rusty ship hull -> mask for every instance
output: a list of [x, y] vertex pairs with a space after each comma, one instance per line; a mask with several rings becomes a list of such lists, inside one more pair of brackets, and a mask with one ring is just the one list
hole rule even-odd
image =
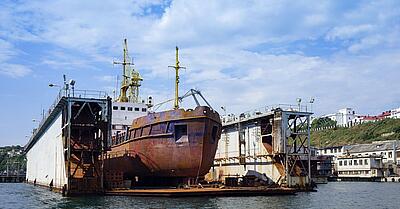
[[105, 169], [114, 176], [117, 172], [123, 179], [130, 179], [134, 178], [145, 179], [157, 179], [154, 177], [163, 177], [160, 179], [186, 179], [204, 176], [212, 166], [221, 132], [221, 123], [219, 114], [208, 107], [204, 106], [199, 106], [192, 110], [187, 110], [179, 109], [155, 113], [151, 113], [146, 116], [135, 119], [127, 132], [118, 135], [112, 138], [111, 149], [107, 155], [105, 163]]

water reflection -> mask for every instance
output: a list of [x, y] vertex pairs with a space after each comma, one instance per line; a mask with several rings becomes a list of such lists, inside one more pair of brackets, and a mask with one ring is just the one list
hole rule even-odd
[[303, 208], [399, 208], [397, 204], [398, 200], [397, 194], [400, 188], [400, 183], [347, 182], [334, 182], [324, 185], [319, 185], [318, 192], [306, 193], [299, 193], [295, 196], [268, 196], [264, 197], [260, 196], [252, 197], [207, 197], [185, 198], [164, 198], [142, 197], [104, 196], [63, 197], [59, 194], [51, 192], [45, 189], [25, 184], [0, 184], [0, 197], [1, 203], [0, 208], [222, 208]]

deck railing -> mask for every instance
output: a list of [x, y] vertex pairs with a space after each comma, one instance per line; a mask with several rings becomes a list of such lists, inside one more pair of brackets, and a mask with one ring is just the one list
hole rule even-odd
[[70, 90], [60, 89], [60, 90], [55, 100], [49, 108], [43, 115], [41, 120], [37, 128], [33, 129], [31, 139], [33, 138], [42, 127], [47, 119], [58, 104], [62, 98], [72, 98], [93, 99], [105, 99], [108, 97], [107, 93], [103, 91], [89, 90]]
[[266, 106], [258, 108], [256, 108], [252, 110], [244, 112], [238, 115], [232, 114], [230, 114], [222, 116], [223, 125], [224, 124], [231, 123], [243, 120], [244, 119], [248, 119], [260, 117], [260, 115], [269, 114], [275, 109], [279, 108], [285, 111], [302, 112], [308, 112], [309, 108], [307, 108], [307, 105], [303, 105], [285, 104], [278, 104], [276, 105]]

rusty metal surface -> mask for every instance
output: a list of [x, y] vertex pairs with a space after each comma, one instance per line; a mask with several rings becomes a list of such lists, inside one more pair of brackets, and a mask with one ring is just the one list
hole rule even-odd
[[[207, 107], [201, 106], [193, 110], [186, 110], [180, 109], [150, 114], [134, 120], [131, 127], [128, 132], [113, 138], [111, 149], [107, 154], [105, 161], [105, 169], [108, 171], [122, 171], [125, 176], [132, 177], [136, 176], [169, 177], [197, 177], [205, 175], [209, 170], [212, 165], [221, 131], [221, 123], [218, 113]], [[187, 141], [176, 141], [173, 126], [187, 124]], [[214, 134], [215, 138], [213, 140], [213, 128], [216, 129]]]
[[107, 107], [111, 105], [111, 100], [101, 103], [86, 101], [72, 101], [69, 102], [70, 108], [65, 110], [63, 115], [65, 128], [63, 132], [65, 147], [67, 148], [66, 157], [66, 167], [68, 179], [68, 184], [65, 191], [67, 195], [72, 195], [84, 193], [99, 193], [103, 191], [103, 161], [102, 156], [104, 155], [105, 151], [104, 147], [106, 143], [110, 129], [110, 113], [108, 112], [106, 117], [103, 115]]

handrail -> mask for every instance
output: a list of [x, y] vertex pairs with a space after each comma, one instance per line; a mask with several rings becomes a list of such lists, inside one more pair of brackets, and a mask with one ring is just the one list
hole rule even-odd
[[278, 109], [278, 108], [284, 111], [288, 111], [299, 112], [303, 111], [307, 112], [307, 105], [303, 105], [287, 104], [276, 104], [278, 105], [273, 105], [256, 108], [252, 110], [241, 113], [239, 115], [231, 114], [226, 115], [222, 116], [222, 120], [224, 124], [239, 121], [244, 119], [248, 120], [246, 119], [256, 118], [260, 116], [260, 115], [269, 114], [273, 112], [273, 110]]
[[[190, 89], [190, 90], [186, 92], [183, 96], [178, 97], [179, 102], [180, 102], [184, 101], [182, 100], [190, 96], [192, 96], [197, 106], [201, 106], [198, 99], [197, 100], [196, 95], [200, 96], [202, 99], [210, 109], [213, 109], [206, 99], [205, 98], [201, 93], [199, 90], [194, 89]], [[155, 111], [163, 105], [169, 102], [174, 101], [174, 99], [169, 99], [167, 100], [162, 102], [154, 105], [153, 108], [154, 112]]]
[[47, 112], [44, 113], [42, 118], [37, 128], [33, 129], [31, 138], [30, 139], [28, 143], [29, 144], [34, 136], [35, 136], [42, 127], [43, 126], [45, 122], [56, 107], [63, 97], [64, 98], [75, 98], [96, 99], [105, 99], [108, 97], [107, 93], [103, 91], [91, 90], [70, 90], [60, 89], [60, 90], [55, 100], [49, 108]]

